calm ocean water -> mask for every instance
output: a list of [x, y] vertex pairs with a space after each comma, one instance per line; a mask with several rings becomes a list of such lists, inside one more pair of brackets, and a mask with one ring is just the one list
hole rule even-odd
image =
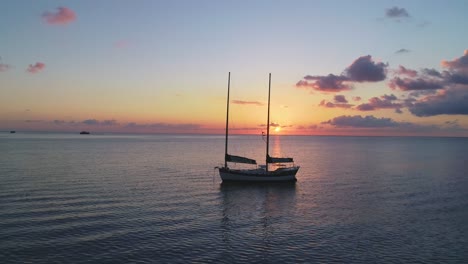
[[[222, 185], [218, 174], [213, 168], [223, 163], [224, 136], [21, 134], [1, 133], [0, 138], [0, 263], [305, 263], [468, 263], [468, 138], [336, 137], [300, 137], [286, 136], [273, 138], [271, 148], [273, 153], [292, 156], [300, 167], [297, 184], [278, 184]], [[264, 144], [260, 136], [232, 136], [230, 143], [230, 153], [263, 160]]]

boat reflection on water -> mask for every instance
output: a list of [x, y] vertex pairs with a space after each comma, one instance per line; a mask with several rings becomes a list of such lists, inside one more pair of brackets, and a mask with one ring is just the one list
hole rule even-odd
[[239, 251], [247, 245], [260, 249], [267, 254], [268, 250], [277, 247], [276, 243], [288, 243], [284, 241], [290, 234], [290, 228], [293, 223], [296, 207], [296, 192], [298, 188], [294, 182], [288, 183], [246, 183], [224, 182], [220, 185], [220, 194], [222, 201], [222, 216], [221, 220], [222, 238], [225, 246], [233, 250], [233, 257], [239, 257]]

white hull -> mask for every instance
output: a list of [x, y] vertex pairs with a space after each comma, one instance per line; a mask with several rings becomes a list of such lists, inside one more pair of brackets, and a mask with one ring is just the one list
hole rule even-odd
[[295, 176], [299, 168], [300, 167], [292, 167], [290, 168], [285, 168], [267, 172], [263, 169], [241, 170], [234, 170], [223, 168], [219, 169], [220, 176], [223, 181], [229, 181], [252, 182], [293, 182], [297, 181]]

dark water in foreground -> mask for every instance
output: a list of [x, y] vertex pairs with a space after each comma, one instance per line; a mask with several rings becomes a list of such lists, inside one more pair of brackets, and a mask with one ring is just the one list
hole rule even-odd
[[[302, 263], [414, 263], [468, 263], [468, 138], [378, 138], [356, 137], [282, 137], [274, 139], [271, 146], [272, 152], [294, 157], [300, 167], [297, 184], [222, 185], [213, 167], [221, 164], [224, 153], [224, 138], [220, 136], [132, 136], [41, 134], [0, 134], [0, 263]], [[236, 136], [230, 143], [231, 153], [263, 160], [263, 142], [258, 136]]]

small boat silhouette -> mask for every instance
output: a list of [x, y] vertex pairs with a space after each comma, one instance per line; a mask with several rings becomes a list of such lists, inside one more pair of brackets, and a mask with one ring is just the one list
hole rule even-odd
[[89, 133], [91, 132], [86, 131], [81, 131], [80, 134], [85, 135], [91, 134]]

